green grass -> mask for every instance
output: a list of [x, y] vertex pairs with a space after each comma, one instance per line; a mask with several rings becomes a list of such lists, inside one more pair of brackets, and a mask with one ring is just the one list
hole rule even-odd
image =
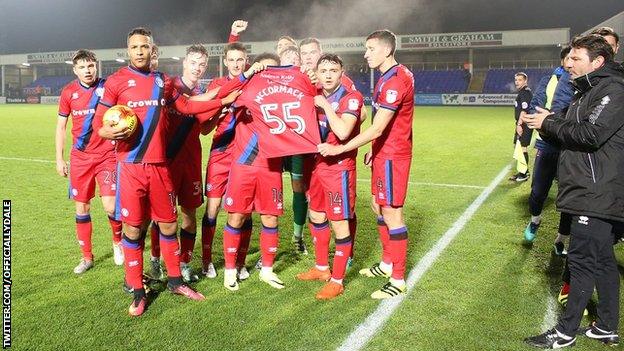
[[[255, 271], [236, 294], [222, 288], [222, 243], [219, 235], [225, 219], [220, 215], [214, 246], [219, 275], [215, 280], [203, 279], [194, 286], [207, 296], [207, 301], [198, 304], [162, 291], [141, 318], [132, 319], [126, 315], [130, 297], [121, 291], [123, 271], [112, 263], [111, 234], [100, 203], [93, 201], [95, 268], [80, 277], [71, 272], [80, 257], [74, 234], [73, 203], [67, 200], [67, 180], [56, 175], [54, 164], [2, 159], [8, 157], [54, 160], [55, 106], [0, 105], [0, 163], [1, 197], [13, 200], [13, 344], [15, 349], [70, 350], [184, 349], [189, 350], [333, 350], [379, 305], [368, 297], [384, 280], [359, 278], [356, 271], [379, 260], [379, 247], [374, 218], [369, 208], [369, 183], [359, 181], [357, 211], [359, 220], [355, 265], [346, 278], [346, 294], [331, 302], [316, 302], [314, 294], [321, 284], [297, 282], [293, 276], [313, 265], [313, 256], [295, 256], [290, 243], [291, 213], [288, 209], [280, 220], [281, 244], [275, 268], [287, 287], [279, 292], [260, 282]], [[530, 350], [521, 340], [540, 331], [548, 296], [557, 293], [562, 262], [549, 253], [558, 220], [551, 200], [546, 207], [544, 223], [533, 248], [522, 247], [522, 232], [528, 218], [526, 200], [531, 186], [527, 183], [519, 185], [502, 182], [416, 286], [381, 331], [367, 344], [367, 350]], [[460, 108], [418, 107], [414, 117], [414, 152], [410, 188], [405, 211], [410, 238], [408, 270], [413, 267], [483, 190], [476, 188], [452, 188], [419, 183], [442, 183], [487, 186], [511, 159], [512, 108]], [[257, 219], [248, 265], [258, 259]], [[593, 341], [580, 339], [578, 350], [590, 350], [599, 346]], [[290, 182], [285, 178], [285, 208], [290, 209]], [[370, 179], [369, 170], [361, 166], [357, 178]], [[312, 247], [306, 230], [308, 248]], [[192, 264], [199, 269], [197, 258]], [[618, 258], [623, 258], [619, 247]]]

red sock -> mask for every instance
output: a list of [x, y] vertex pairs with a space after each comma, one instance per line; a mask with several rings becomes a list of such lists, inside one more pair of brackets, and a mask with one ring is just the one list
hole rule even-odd
[[251, 236], [252, 230], [252, 219], [246, 219], [241, 230], [241, 238], [237, 255], [236, 262], [236, 267], [244, 267], [250, 243]]
[[336, 239], [335, 242], [336, 246], [334, 259], [332, 273], [332, 278], [339, 281], [343, 279], [345, 275], [346, 268], [349, 257], [352, 250], [352, 241], [350, 237], [342, 239]]
[[224, 228], [223, 241], [223, 245], [225, 265], [225, 269], [236, 269], [237, 254], [240, 244], [241, 240], [241, 229], [232, 227], [227, 223]]
[[382, 245], [382, 262], [389, 264], [393, 263], [392, 262], [392, 257], [390, 251], [389, 244], [390, 238], [388, 228], [382, 216], [378, 216], [377, 221], [377, 227], [379, 235], [380, 240]]
[[570, 287], [569, 283], [565, 282], [564, 281], [563, 286], [561, 292], [561, 294], [565, 295], [569, 294]]
[[162, 250], [162, 256], [163, 256], [168, 277], [171, 278], [177, 278], [181, 277], [180, 264], [180, 249], [177, 237], [175, 233], [171, 235], [166, 235], [160, 232], [160, 239]]
[[192, 233], [182, 229], [180, 231], [180, 252], [181, 250], [180, 258], [180, 262], [184, 263], [188, 263], [191, 261], [196, 237], [196, 233]]
[[83, 258], [86, 260], [92, 261], [93, 259], [91, 237], [92, 239], [92, 225], [91, 218], [89, 214], [82, 215], [76, 214], [76, 230], [78, 243], [79, 243]]
[[124, 235], [122, 235], [122, 247], [124, 254], [125, 279], [128, 285], [135, 289], [142, 289], [143, 287], [142, 277], [143, 273], [143, 250], [141, 238], [137, 240], [130, 239]]
[[329, 266], [329, 244], [331, 236], [330, 228], [329, 227], [329, 223], [326, 221], [322, 223], [314, 223], [310, 222], [309, 227], [312, 234], [315, 250], [315, 262], [317, 266]]
[[156, 222], [152, 222], [150, 228], [151, 250], [151, 256], [156, 258], [160, 258], [161, 254], [160, 245], [159, 230], [158, 226]]
[[277, 253], [279, 238], [278, 228], [276, 226], [275, 228], [265, 227], [263, 224], [260, 236], [261, 258], [263, 267], [272, 267]]
[[351, 239], [352, 246], [351, 253], [350, 257], [353, 258], [354, 256], [354, 245], [357, 228], [357, 218], [355, 212], [350, 220], [349, 218], [349, 228]]
[[407, 227], [401, 227], [395, 229], [389, 230], [390, 239], [389, 240], [389, 249], [391, 253], [393, 268], [391, 277], [396, 280], [403, 280], [404, 278], [406, 266], [406, 259], [408, 243], [407, 232]]
[[111, 227], [112, 231], [112, 239], [114, 244], [119, 244], [121, 240], [122, 227], [122, 223], [121, 221], [117, 221], [114, 217], [109, 216], [109, 223]]
[[213, 261], [212, 260], [212, 245], [215, 232], [216, 223], [216, 219], [210, 218], [205, 214], [202, 219], [202, 259], [204, 266]]

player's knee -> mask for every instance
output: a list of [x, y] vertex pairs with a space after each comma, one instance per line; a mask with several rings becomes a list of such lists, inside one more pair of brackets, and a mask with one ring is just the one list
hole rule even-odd
[[309, 218], [312, 223], [322, 223], [326, 221], [327, 219], [326, 214], [321, 212], [318, 212], [310, 210], [309, 213]]
[[218, 214], [220, 207], [221, 203], [221, 199], [219, 198], [208, 198], [206, 206], [206, 215], [210, 218], [215, 218]]
[[350, 236], [349, 227], [349, 222], [346, 220], [340, 220], [338, 221], [331, 221], [331, 225], [337, 239], [344, 239]]
[[229, 213], [227, 221], [228, 225], [234, 228], [240, 228], [242, 227], [244, 222], [247, 217], [246, 215], [238, 213]]
[[381, 207], [381, 213], [387, 226], [392, 229], [393, 228], [397, 228], [405, 226], [402, 213], [402, 208]]
[[89, 214], [90, 212], [90, 204], [88, 203], [76, 202], [76, 214], [81, 215]]
[[263, 226], [265, 227], [274, 228], [278, 226], [278, 221], [277, 216], [271, 215], [261, 215], [261, 221]]
[[158, 225], [162, 234], [167, 236], [175, 234], [177, 230], [177, 222], [173, 222], [169, 223], [159, 222]]
[[137, 227], [124, 223], [123, 226], [123, 232], [126, 237], [132, 240], [139, 240], [141, 235], [141, 228]]

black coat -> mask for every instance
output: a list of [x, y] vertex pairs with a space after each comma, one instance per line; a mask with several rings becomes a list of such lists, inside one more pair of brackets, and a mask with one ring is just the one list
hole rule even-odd
[[597, 70], [573, 80], [576, 92], [565, 116], [558, 114], [548, 116], [543, 122], [540, 132], [548, 141], [560, 145], [561, 149], [558, 168], [559, 190], [557, 198], [557, 207], [558, 211], [579, 215], [584, 215], [620, 221], [624, 220], [624, 68], [618, 64], [611, 62]]

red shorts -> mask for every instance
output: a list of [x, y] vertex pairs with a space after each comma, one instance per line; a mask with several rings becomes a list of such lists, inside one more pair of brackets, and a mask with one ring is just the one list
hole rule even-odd
[[116, 186], [116, 161], [115, 154], [111, 152], [104, 156], [97, 154], [89, 154], [78, 150], [72, 149], [70, 155], [69, 190], [69, 198], [82, 203], [88, 203], [95, 195], [96, 180], [100, 190], [100, 196], [115, 196]]
[[355, 210], [356, 188], [356, 170], [336, 170], [324, 168], [317, 168], [312, 172], [310, 186], [308, 192], [309, 208], [314, 211], [326, 213], [327, 218], [332, 221], [345, 220], [352, 218]]
[[175, 204], [175, 194], [167, 165], [163, 163], [149, 164], [140, 163], [136, 164], [123, 162], [119, 162], [117, 170], [118, 177], [116, 207], [116, 218], [126, 223], [138, 227], [148, 218], [158, 222], [171, 223], [177, 221], [177, 212]]
[[195, 162], [183, 157], [178, 157], [169, 164], [169, 169], [174, 191], [176, 193], [178, 204], [182, 207], [190, 209], [195, 209], [201, 206], [203, 202], [202, 189], [202, 183], [201, 160], [199, 162]]
[[372, 193], [375, 198], [375, 202], [381, 206], [399, 207], [403, 207], [406, 198], [409, 176], [411, 162], [411, 158], [389, 160], [375, 157], [372, 163], [372, 172], [371, 189]]
[[243, 165], [233, 161], [230, 172], [225, 194], [224, 209], [230, 213], [237, 213], [248, 214], [254, 211], [261, 214], [272, 215], [278, 216], [283, 214], [283, 203], [281, 167], [262, 167]]
[[224, 195], [232, 162], [232, 155], [229, 150], [224, 152], [211, 152], [206, 169], [205, 196], [209, 198], [220, 198]]

